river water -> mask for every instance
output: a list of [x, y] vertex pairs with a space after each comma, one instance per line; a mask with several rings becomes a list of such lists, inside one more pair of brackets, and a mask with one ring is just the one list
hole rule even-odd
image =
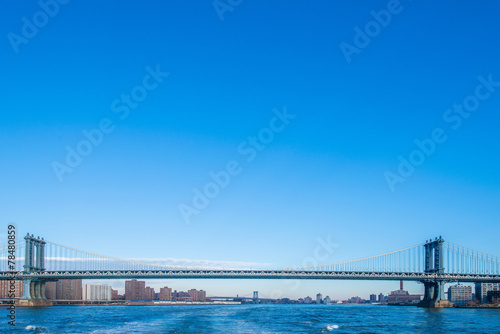
[[[0, 326], [0, 332], [5, 333], [173, 333], [500, 333], [500, 310], [482, 309], [426, 309], [414, 307], [398, 307], [371, 305], [219, 305], [215, 306], [62, 306], [34, 309], [17, 309], [15, 329], [7, 325], [7, 318], [3, 316], [3, 322]], [[5, 309], [0, 309], [0, 312], [5, 313]]]

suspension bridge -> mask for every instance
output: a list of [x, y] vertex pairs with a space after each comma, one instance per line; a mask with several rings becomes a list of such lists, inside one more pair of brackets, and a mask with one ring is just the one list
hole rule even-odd
[[448, 307], [452, 305], [444, 299], [444, 284], [453, 282], [482, 283], [493, 283], [500, 282], [500, 257], [478, 251], [444, 240], [440, 237], [415, 246], [374, 256], [353, 260], [302, 268], [250, 269], [246, 268], [236, 269], [206, 268], [171, 266], [132, 260], [114, 258], [80, 250], [55, 243], [27, 234], [22, 241], [0, 244], [0, 280], [23, 280], [24, 293], [17, 304], [21, 306], [45, 306], [50, 304], [45, 296], [45, 282], [67, 279], [267, 279], [376, 280], [393, 280], [416, 281], [424, 284], [424, 298], [419, 305], [425, 307]]

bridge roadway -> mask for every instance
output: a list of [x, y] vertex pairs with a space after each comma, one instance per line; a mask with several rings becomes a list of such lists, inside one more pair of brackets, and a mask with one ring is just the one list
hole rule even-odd
[[[447, 273], [442, 274], [434, 273], [408, 272], [403, 273], [399, 272], [344, 271], [307, 271], [285, 270], [203, 270], [190, 269], [186, 270], [95, 270], [73, 271], [54, 271], [32, 272], [28, 274], [21, 272], [17, 272], [16, 279], [19, 280], [28, 279], [34, 281], [47, 281], [63, 279], [302, 279], [341, 280], [395, 280], [418, 281], [422, 282], [429, 281], [466, 282], [486, 282], [491, 283], [500, 282], [500, 275], [455, 274]], [[0, 280], [12, 279], [12, 272], [0, 272]]]

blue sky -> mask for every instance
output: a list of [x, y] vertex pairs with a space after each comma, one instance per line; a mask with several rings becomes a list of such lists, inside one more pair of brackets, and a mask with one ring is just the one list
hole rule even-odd
[[[447, 110], [473, 96], [482, 81], [500, 82], [498, 3], [490, 2], [445, 1], [357, 2], [340, 1], [286, 2], [244, 1], [219, 14], [211, 1], [186, 1], [179, 3], [159, 1], [104, 3], [96, 1], [73, 1], [49, 7], [46, 23], [39, 2], [22, 0], [5, 4], [0, 16], [1, 39], [0, 166], [0, 214], [5, 226], [13, 221], [22, 233], [30, 232], [55, 242], [96, 253], [125, 258], [166, 258], [263, 263], [278, 267], [297, 266], [313, 255], [318, 239], [330, 237], [339, 246], [326, 263], [378, 254], [414, 245], [436, 236], [490, 253], [500, 254], [497, 239], [500, 195], [499, 156], [500, 86], [480, 87], [481, 96], [489, 93], [457, 127]], [[397, 283], [357, 282], [303, 282], [299, 289], [283, 291], [285, 296], [298, 297], [318, 292], [338, 298], [390, 291], [398, 287]], [[193, 207], [194, 189], [202, 189], [212, 181], [209, 173], [225, 170], [229, 161], [237, 161], [240, 171], [213, 199], [186, 222], [178, 207], [183, 204]], [[211, 294], [244, 294], [257, 289], [267, 296], [284, 284], [277, 282], [174, 281], [165, 283], [179, 290], [191, 287], [204, 288]], [[408, 161], [417, 147], [415, 140], [431, 139], [434, 129], [441, 129], [445, 138], [405, 180], [391, 187], [386, 180], [387, 171], [397, 176], [400, 156]], [[53, 163], [67, 165], [67, 147], [75, 151], [86, 138], [82, 131], [96, 130], [104, 119], [113, 128], [74, 169], [58, 178]], [[266, 129], [278, 111], [284, 111], [294, 116], [250, 161], [237, 149]], [[364, 33], [377, 12], [393, 9], [390, 21], [369, 34], [362, 47], [356, 46], [356, 26]], [[134, 93], [142, 98], [122, 120], [122, 97]], [[342, 42], [359, 50], [345, 58]], [[151, 70], [166, 73], [155, 82]], [[150, 75], [147, 84], [156, 88], [144, 90], [145, 76]], [[26, 22], [40, 25], [31, 32]], [[416, 292], [423, 290], [417, 284], [409, 286]]]

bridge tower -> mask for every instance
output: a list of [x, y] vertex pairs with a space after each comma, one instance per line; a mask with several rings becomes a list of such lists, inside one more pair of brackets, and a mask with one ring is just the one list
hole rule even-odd
[[[43, 272], [45, 269], [45, 246], [46, 242], [42, 239], [40, 237], [36, 238], [28, 233], [24, 238], [26, 242], [25, 256], [24, 275], [28, 275], [37, 272]], [[52, 306], [52, 303], [46, 298], [45, 291], [45, 281], [38, 279], [23, 279], [23, 296], [17, 301], [16, 305], [19, 306], [29, 307]]]
[[434, 279], [426, 281], [421, 281], [424, 285], [424, 299], [419, 304], [420, 307], [435, 308], [444, 308], [453, 307], [452, 303], [444, 299], [444, 288], [446, 281], [439, 277], [444, 273], [443, 248], [444, 240], [440, 237], [433, 240], [428, 240], [424, 246], [425, 251], [424, 264], [424, 272], [427, 273], [434, 274], [438, 277]]

